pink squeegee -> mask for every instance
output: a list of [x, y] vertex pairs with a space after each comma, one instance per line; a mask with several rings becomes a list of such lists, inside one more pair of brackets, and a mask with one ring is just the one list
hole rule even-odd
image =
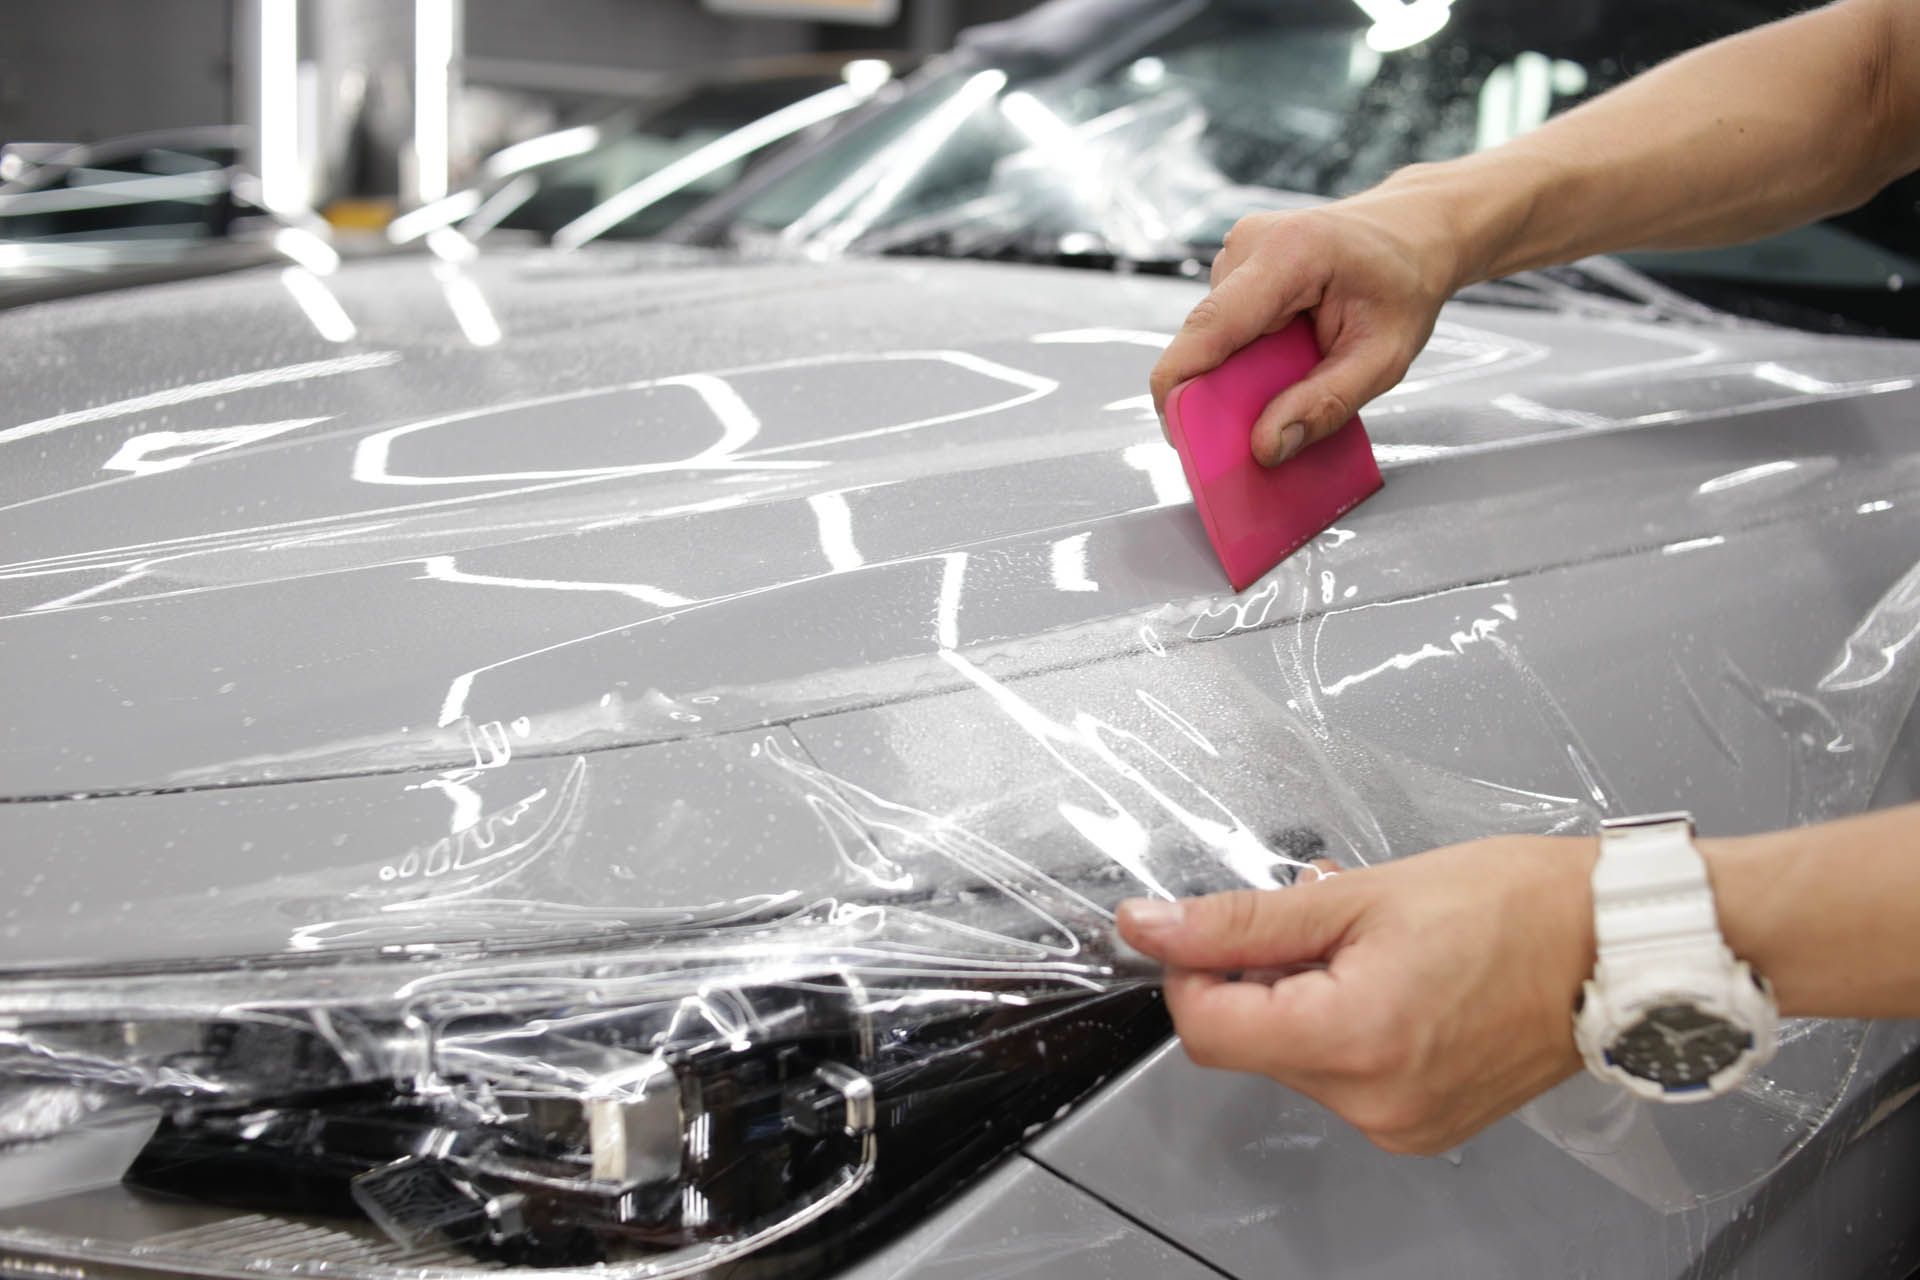
[[1208, 535], [1235, 591], [1243, 590], [1384, 484], [1367, 435], [1357, 415], [1334, 433], [1274, 468], [1263, 467], [1253, 458], [1249, 441], [1255, 420], [1272, 398], [1310, 372], [1322, 357], [1309, 322], [1303, 318], [1248, 345], [1212, 371], [1174, 386], [1165, 404], [1168, 428]]

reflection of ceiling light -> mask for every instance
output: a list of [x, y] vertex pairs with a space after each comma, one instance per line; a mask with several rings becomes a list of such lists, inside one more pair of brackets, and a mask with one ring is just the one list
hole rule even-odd
[[504, 177], [540, 165], [582, 154], [600, 144], [601, 132], [597, 125], [584, 125], [548, 133], [507, 146], [496, 152], [485, 161], [484, 172], [488, 178]]
[[1016, 91], [1006, 95], [999, 104], [1002, 114], [1034, 144], [1058, 156], [1072, 157], [1082, 150], [1070, 126], [1040, 100], [1025, 91]]
[[339, 343], [353, 339], [357, 333], [356, 327], [337, 299], [317, 275], [301, 267], [289, 267], [282, 272], [281, 281], [320, 336], [327, 341]]
[[1006, 83], [1006, 74], [996, 68], [974, 73], [947, 98], [892, 143], [857, 169], [780, 233], [785, 243], [806, 245], [811, 253], [842, 252], [876, 223], [910, 187], [938, 150], [971, 119], [975, 111], [997, 96]]
[[286, 226], [278, 229], [274, 234], [272, 242], [274, 249], [317, 275], [330, 275], [340, 266], [340, 256], [333, 246], [313, 233], [298, 227]]
[[500, 342], [503, 334], [498, 322], [477, 284], [455, 266], [447, 263], [435, 264], [434, 272], [453, 317], [467, 340], [476, 347], [492, 346]]
[[505, 183], [482, 203], [461, 225], [461, 233], [470, 239], [484, 235], [531, 198], [537, 192], [539, 184], [533, 176], [524, 173], [516, 176]]
[[792, 134], [853, 108], [866, 96], [850, 84], [824, 90], [766, 115], [682, 156], [602, 202], [552, 234], [553, 247], [573, 250], [616, 227], [619, 223], [703, 177]]
[[1158, 57], [1146, 56], [1135, 60], [1128, 69], [1128, 77], [1134, 84], [1144, 87], [1153, 87], [1158, 85], [1166, 78], [1166, 64]]
[[1721, 492], [1773, 476], [1789, 473], [1798, 469], [1800, 464], [1793, 460], [1778, 460], [1772, 462], [1760, 464], [1720, 475], [1701, 483], [1697, 488], [1698, 493], [1705, 495]]
[[861, 95], [870, 95], [893, 79], [893, 69], [886, 60], [874, 58], [852, 59], [841, 68], [843, 81]]
[[1423, 42], [1440, 31], [1449, 20], [1451, 0], [1354, 0], [1373, 22], [1366, 34], [1366, 43], [1377, 52], [1385, 53], [1403, 50]]
[[435, 202], [420, 207], [393, 219], [386, 229], [387, 238], [394, 244], [408, 243], [430, 230], [449, 225], [476, 211], [481, 201], [481, 193], [476, 189], [468, 188]]
[[439, 227], [425, 234], [425, 243], [430, 252], [445, 262], [463, 266], [478, 257], [478, 248], [462, 232], [450, 227]]

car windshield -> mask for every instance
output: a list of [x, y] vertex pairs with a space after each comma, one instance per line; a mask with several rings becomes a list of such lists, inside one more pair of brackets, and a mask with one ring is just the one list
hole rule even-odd
[[[878, 59], [819, 58], [808, 67], [702, 83], [641, 107], [629, 108], [590, 128], [600, 141], [589, 150], [541, 164], [518, 180], [526, 193], [493, 225], [551, 236], [589, 212], [606, 205], [643, 180], [719, 144], [796, 103], [848, 83], [849, 67], [890, 78], [891, 66]], [[653, 236], [708, 199], [739, 182], [772, 155], [787, 135], [783, 133], [735, 149], [696, 170], [636, 212], [595, 231], [593, 236], [623, 239]]]
[[[1134, 0], [1058, 0], [1023, 19], [978, 29], [899, 100], [849, 121], [828, 144], [790, 157], [682, 225], [681, 234], [749, 246], [768, 244], [814, 252], [861, 251], [1173, 264], [1195, 270], [1243, 213], [1356, 192], [1412, 162], [1450, 158], [1499, 143], [1685, 49], [1805, 6], [1786, 0], [1454, 0], [1220, 0], [1148, 5]], [[1629, 259], [1666, 280], [1732, 285], [1789, 307], [1871, 295], [1869, 326], [1920, 265], [1908, 256], [1916, 242], [1913, 193], [1892, 193], [1859, 214], [1736, 250]]]

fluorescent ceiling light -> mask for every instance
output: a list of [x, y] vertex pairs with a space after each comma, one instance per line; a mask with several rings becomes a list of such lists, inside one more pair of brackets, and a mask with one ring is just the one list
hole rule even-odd
[[874, 58], [850, 60], [842, 69], [842, 80], [864, 96], [876, 92], [893, 78], [893, 68], [886, 60]]
[[415, 0], [415, 114], [414, 125], [415, 181], [418, 198], [423, 204], [439, 200], [448, 194], [450, 157], [450, 71], [453, 55], [455, 20], [454, 0]]
[[1365, 38], [1369, 47], [1380, 53], [1399, 51], [1421, 43], [1439, 32], [1449, 20], [1451, 0], [1353, 0], [1374, 21]]
[[306, 201], [299, 154], [298, 19], [297, 0], [259, 0], [257, 58], [259, 131], [257, 142], [262, 203], [271, 211], [280, 212], [302, 207]]
[[1128, 68], [1128, 77], [1133, 83], [1142, 87], [1152, 88], [1161, 84], [1165, 79], [1167, 70], [1163, 60], [1153, 56], [1144, 56], [1134, 61]]

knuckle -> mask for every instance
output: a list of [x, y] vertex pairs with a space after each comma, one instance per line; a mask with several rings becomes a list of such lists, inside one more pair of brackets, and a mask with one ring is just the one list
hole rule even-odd
[[1188, 329], [1206, 331], [1218, 328], [1226, 318], [1223, 305], [1214, 293], [1210, 293], [1196, 304], [1188, 314], [1183, 326]]
[[1230, 246], [1244, 245], [1248, 241], [1260, 238], [1274, 223], [1274, 215], [1266, 213], [1251, 213], [1242, 216], [1231, 226], [1222, 241], [1223, 245]]
[[1261, 902], [1253, 891], [1236, 891], [1217, 896], [1215, 900], [1218, 917], [1215, 923], [1219, 934], [1230, 940], [1247, 940], [1257, 935], [1261, 919]]
[[1319, 432], [1331, 432], [1349, 421], [1356, 415], [1357, 407], [1350, 398], [1336, 391], [1324, 391], [1316, 402], [1313, 419]]
[[1284, 225], [1289, 236], [1301, 242], [1319, 244], [1325, 240], [1327, 230], [1325, 213], [1317, 210], [1304, 210], [1285, 215]]

